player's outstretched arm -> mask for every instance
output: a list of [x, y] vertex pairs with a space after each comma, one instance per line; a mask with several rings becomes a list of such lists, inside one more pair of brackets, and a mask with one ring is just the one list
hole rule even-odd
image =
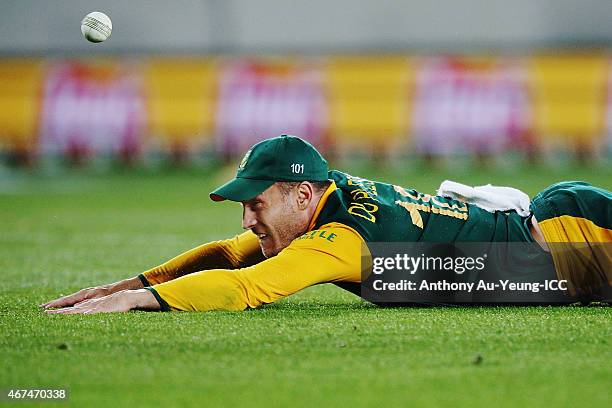
[[317, 283], [343, 281], [360, 282], [360, 251], [362, 239], [356, 232], [342, 225], [332, 223], [310, 232], [295, 240], [291, 245], [276, 256], [250, 267], [236, 270], [211, 270], [196, 272], [147, 288], [132, 290], [124, 290], [102, 297], [82, 301], [73, 305], [55, 310], [46, 310], [50, 314], [86, 314], [106, 312], [125, 312], [133, 309], [201, 311], [214, 310], [243, 310], [247, 308], [254, 308], [265, 303], [270, 303]]
[[132, 289], [142, 289], [144, 286], [140, 278], [135, 277], [113, 283], [94, 287], [84, 288], [72, 294], [55, 299], [40, 305], [44, 309], [49, 309], [69, 307], [81, 302], [104, 297], [120, 291]]
[[216, 269], [234, 269], [252, 265], [261, 262], [264, 258], [258, 242], [257, 236], [250, 231], [248, 231], [229, 239], [210, 242], [187, 251], [156, 267], [144, 272], [141, 276], [148, 286], [163, 283], [195, 272]]
[[257, 263], [263, 259], [256, 236], [250, 231], [227, 240], [208, 243], [188, 251], [153, 269], [147, 271], [137, 277], [127, 279], [114, 283], [82, 289], [72, 294], [55, 299], [40, 305], [44, 309], [64, 308], [73, 306], [84, 301], [101, 298], [123, 290], [137, 289], [175, 279], [178, 277], [198, 271], [214, 268], [234, 268]]
[[234, 311], [257, 307], [272, 302], [315, 284], [327, 282], [359, 282], [361, 278], [361, 250], [362, 238], [353, 230], [338, 223], [331, 223], [308, 233], [297, 239], [277, 255], [253, 266], [233, 271], [225, 270], [214, 270], [198, 272], [147, 288], [154, 294], [162, 310], [197, 311], [222, 310]]

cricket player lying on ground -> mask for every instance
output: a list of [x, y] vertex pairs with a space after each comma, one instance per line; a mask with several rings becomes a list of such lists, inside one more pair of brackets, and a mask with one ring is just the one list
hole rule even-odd
[[[522, 216], [517, 210], [493, 211], [444, 196], [432, 196], [398, 186], [358, 178], [336, 170], [328, 171], [327, 162], [311, 144], [297, 137], [283, 135], [257, 143], [246, 154], [239, 165], [236, 177], [210, 194], [212, 201], [232, 200], [243, 204], [242, 227], [248, 231], [229, 239], [211, 242], [197, 247], [135, 277], [114, 283], [85, 289], [41, 305], [49, 313], [78, 313], [123, 312], [133, 309], [184, 311], [242, 310], [270, 303], [316, 284], [332, 282], [359, 295], [361, 276], [361, 248], [363, 242], [537, 242], [547, 251], [547, 243], [568, 242], [612, 242], [612, 192], [580, 182], [566, 182], [555, 184], [536, 195]], [[575, 292], [588, 289], [582, 288], [585, 275], [591, 287], [594, 281], [607, 287], [612, 281], [612, 255], [610, 251], [596, 254], [599, 258], [593, 270], [583, 271], [569, 270], [565, 277]], [[557, 274], [570, 255], [551, 252]]]

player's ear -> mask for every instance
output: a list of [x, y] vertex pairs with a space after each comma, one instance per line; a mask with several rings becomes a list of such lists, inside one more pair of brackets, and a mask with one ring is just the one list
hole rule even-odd
[[306, 209], [312, 200], [314, 194], [314, 190], [312, 184], [308, 182], [302, 182], [298, 185], [297, 192], [297, 203], [299, 209]]

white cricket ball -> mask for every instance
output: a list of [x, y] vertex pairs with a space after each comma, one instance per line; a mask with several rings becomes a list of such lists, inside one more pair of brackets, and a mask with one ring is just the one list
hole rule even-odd
[[86, 15], [81, 22], [81, 32], [87, 40], [94, 43], [98, 43], [106, 40], [111, 35], [112, 27], [112, 23], [109, 17], [101, 12], [95, 11]]

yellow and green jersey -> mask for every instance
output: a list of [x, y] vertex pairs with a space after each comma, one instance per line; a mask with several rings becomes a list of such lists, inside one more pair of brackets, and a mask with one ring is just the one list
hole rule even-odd
[[266, 259], [262, 255], [257, 236], [249, 231], [228, 240], [212, 242], [198, 247], [140, 275], [143, 282], [166, 310], [242, 310], [270, 303], [312, 285], [330, 282], [352, 291], [357, 291], [361, 280], [361, 251], [363, 242], [534, 242], [528, 227], [528, 217], [521, 217], [514, 211], [488, 212], [476, 206], [447, 198], [425, 194], [398, 186], [355, 177], [339, 171], [329, 171], [329, 179], [333, 182], [322, 196], [306, 233], [296, 239], [276, 256]]
[[395, 185], [358, 178], [339, 171], [330, 171], [329, 176], [337, 188], [328, 196], [325, 204], [316, 218], [314, 226], [318, 227], [332, 221], [341, 223], [352, 228], [367, 242], [486, 242], [505, 241], [532, 242], [533, 238], [526, 227], [526, 218], [520, 216], [514, 211], [492, 213], [475, 206], [441, 196], [433, 196]]

